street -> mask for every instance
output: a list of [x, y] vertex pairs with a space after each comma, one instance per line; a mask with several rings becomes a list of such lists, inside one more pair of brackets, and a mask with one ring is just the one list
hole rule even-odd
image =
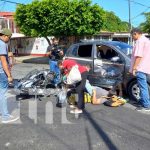
[[[11, 124], [0, 124], [0, 149], [3, 150], [70, 150], [150, 150], [150, 113], [143, 113], [135, 111], [135, 106], [128, 103], [122, 106], [116, 108], [110, 107], [103, 105], [99, 105], [95, 106], [90, 104], [86, 104], [86, 108], [83, 114], [77, 116], [69, 113], [70, 109], [69, 106], [65, 107], [62, 109], [56, 107], [56, 97], [52, 96], [46, 98], [42, 98], [42, 101], [38, 101], [33, 97], [21, 100], [20, 102], [16, 102], [15, 96], [11, 89], [10, 89], [8, 93], [8, 104], [10, 112], [14, 115], [20, 115], [20, 120], [15, 123]], [[14, 66], [12, 73], [14, 79], [19, 79], [21, 78], [30, 71], [34, 69], [38, 69], [49, 68], [48, 65], [24, 63], [21, 63]]]

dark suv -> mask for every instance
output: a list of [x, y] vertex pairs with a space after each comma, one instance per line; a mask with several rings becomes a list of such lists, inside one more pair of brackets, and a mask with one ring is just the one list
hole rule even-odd
[[[125, 43], [116, 41], [82, 41], [82, 42], [74, 44], [71, 45], [68, 49], [64, 58], [67, 59], [73, 59], [80, 63], [81, 64], [91, 64], [92, 68], [89, 74], [88, 79], [89, 79], [91, 84], [94, 85], [106, 88], [111, 88], [117, 84], [120, 80], [123, 84], [123, 90], [128, 94], [130, 98], [135, 100], [139, 100], [140, 96], [139, 95], [140, 91], [137, 85], [136, 78], [129, 73], [130, 61], [130, 59], [132, 51], [132, 47], [129, 45]], [[150, 81], [150, 75], [147, 80]]]

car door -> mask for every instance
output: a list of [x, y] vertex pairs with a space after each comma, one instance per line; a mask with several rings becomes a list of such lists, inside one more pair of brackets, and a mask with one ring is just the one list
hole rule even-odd
[[125, 68], [125, 62], [123, 58], [119, 52], [117, 50], [110, 46], [101, 44], [96, 44], [95, 49], [96, 52], [95, 53], [96, 57], [94, 59], [94, 69], [93, 74], [89, 76], [89, 79], [92, 84], [97, 85], [102, 87], [111, 88], [113, 88], [111, 87], [117, 84], [115, 83], [122, 81], [123, 77], [123, 73]]

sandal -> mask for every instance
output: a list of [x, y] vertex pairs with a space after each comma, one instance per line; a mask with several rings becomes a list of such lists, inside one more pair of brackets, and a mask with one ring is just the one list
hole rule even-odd
[[115, 95], [114, 94], [111, 98], [112, 101], [114, 102], [118, 101], [118, 97]]
[[126, 101], [125, 99], [121, 97], [113, 96], [112, 99], [112, 101], [118, 103], [118, 106], [120, 104], [121, 105], [125, 105], [123, 104], [127, 103], [127, 99]]

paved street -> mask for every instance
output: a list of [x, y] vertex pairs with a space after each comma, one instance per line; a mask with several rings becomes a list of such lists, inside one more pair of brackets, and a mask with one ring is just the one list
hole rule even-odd
[[[77, 116], [69, 113], [70, 109], [68, 106], [61, 109], [55, 107], [56, 103], [56, 97], [50, 96], [52, 97], [43, 98], [42, 101], [36, 101], [34, 97], [25, 99], [19, 102], [16, 102], [14, 93], [9, 89], [8, 98], [8, 103], [10, 112], [15, 115], [20, 115], [20, 119], [17, 123], [4, 125], [5, 124], [0, 124], [0, 150], [67, 150], [149, 150], [150, 144], [150, 113], [148, 114], [136, 112], [134, 106], [130, 104], [126, 104], [123, 106], [115, 108], [108, 107], [103, 105], [94, 106], [90, 104], [86, 104], [86, 108], [83, 115]], [[13, 69], [13, 78], [18, 79], [23, 78], [26, 73], [36, 68], [40, 69], [44, 68], [48, 68], [48, 65], [36, 64], [25, 64], [21, 63], [16, 65]]]

